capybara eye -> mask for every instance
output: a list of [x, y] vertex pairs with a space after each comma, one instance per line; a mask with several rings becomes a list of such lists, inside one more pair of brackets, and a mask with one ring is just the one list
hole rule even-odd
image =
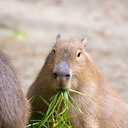
[[81, 53], [80, 51], [77, 55], [77, 57], [80, 57]]
[[56, 51], [55, 50], [54, 48], [53, 51], [54, 55]]

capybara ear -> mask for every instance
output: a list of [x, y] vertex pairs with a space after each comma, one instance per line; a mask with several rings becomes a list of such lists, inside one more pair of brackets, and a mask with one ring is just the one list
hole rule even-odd
[[61, 35], [59, 34], [57, 34], [56, 39], [57, 40], [61, 38]]
[[85, 38], [81, 39], [81, 41], [85, 48], [87, 46], [88, 42], [87, 37], [83, 37]]

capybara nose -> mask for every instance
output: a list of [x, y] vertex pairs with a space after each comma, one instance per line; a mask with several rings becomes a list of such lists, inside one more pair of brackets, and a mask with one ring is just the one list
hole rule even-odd
[[53, 73], [55, 79], [59, 79], [57, 78], [62, 79], [69, 80], [71, 75], [70, 72], [70, 68], [67, 62], [64, 61], [59, 63], [55, 66]]
[[60, 73], [56, 72], [54, 73], [53, 74], [55, 79], [59, 78], [58, 77], [62, 78], [60, 77], [66, 78], [67, 81], [70, 77], [70, 74], [66, 74], [62, 72]]

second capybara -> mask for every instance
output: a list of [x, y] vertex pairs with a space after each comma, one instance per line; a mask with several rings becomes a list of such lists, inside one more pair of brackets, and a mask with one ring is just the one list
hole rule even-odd
[[[78, 116], [68, 119], [75, 128], [128, 128], [127, 122], [128, 118], [127, 104], [122, 100], [119, 97], [106, 78], [97, 69], [88, 53], [85, 50], [86, 45], [88, 40], [85, 38], [81, 40], [77, 39], [64, 39], [58, 34], [56, 38], [56, 43], [54, 47], [51, 51], [46, 59], [45, 63], [39, 74], [34, 82], [29, 89], [27, 96], [29, 98], [33, 96], [37, 93], [40, 88], [44, 88], [40, 91], [40, 95], [48, 101], [50, 99], [57, 89], [61, 88], [64, 89], [72, 89], [80, 92], [85, 95], [78, 94], [73, 92], [69, 92], [84, 114], [78, 112]], [[44, 103], [38, 98], [32, 103], [32, 109], [35, 111], [41, 111], [46, 112], [48, 106]], [[68, 116], [75, 115], [73, 107], [69, 107], [68, 112]], [[36, 116], [33, 118], [37, 118]]]
[[29, 111], [30, 109], [27, 98], [25, 96], [22, 89], [20, 80], [18, 76], [17, 72], [10, 62], [8, 60], [3, 53], [0, 52], [0, 128], [24, 128], [28, 120], [29, 116]]

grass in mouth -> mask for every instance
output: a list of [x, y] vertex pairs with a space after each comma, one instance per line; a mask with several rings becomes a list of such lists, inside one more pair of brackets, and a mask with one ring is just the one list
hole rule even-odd
[[[82, 113], [82, 112], [71, 96], [69, 92], [70, 91], [76, 92], [77, 91], [69, 90], [60, 89], [51, 97], [50, 101], [51, 100], [50, 104], [42, 97], [37, 93], [37, 94], [29, 99], [30, 103], [32, 103], [38, 95], [38, 97], [41, 97], [39, 98], [49, 106], [47, 111], [48, 112], [44, 113], [41, 111], [36, 111], [32, 113], [37, 113], [42, 115], [42, 118], [35, 120], [29, 120], [29, 122], [30, 124], [25, 127], [28, 128], [72, 128], [73, 126], [73, 124], [70, 124], [69, 119], [69, 118], [73, 118], [73, 117], [78, 115], [77, 109], [78, 110]], [[67, 111], [68, 113], [68, 108], [69, 104], [74, 109], [76, 113], [73, 114], [75, 115], [73, 115], [69, 117], [68, 118]]]

